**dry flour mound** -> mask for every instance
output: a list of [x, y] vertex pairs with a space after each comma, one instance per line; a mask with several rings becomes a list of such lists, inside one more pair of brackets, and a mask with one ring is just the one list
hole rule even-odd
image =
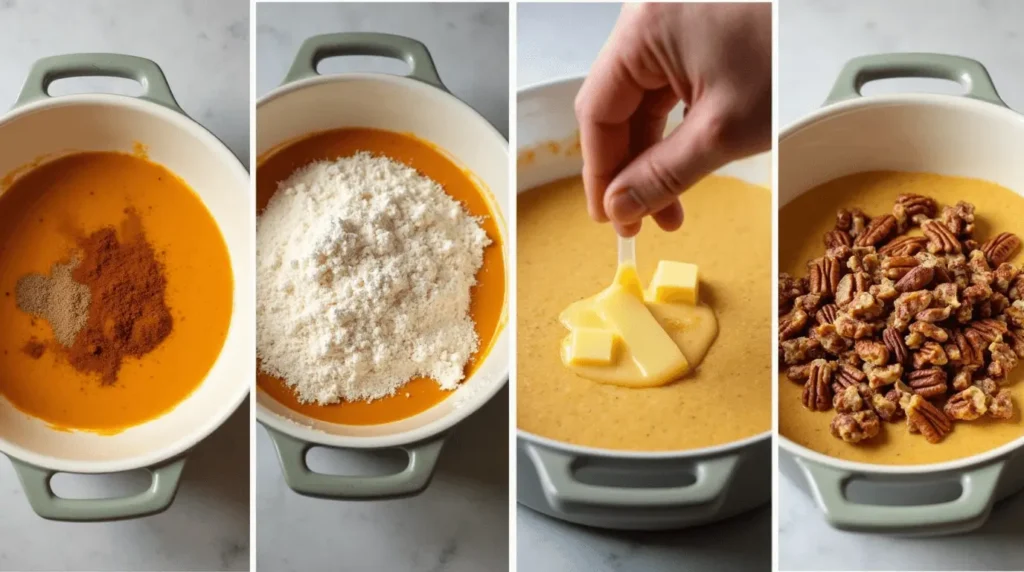
[[317, 162], [302, 168], [283, 181], [257, 222], [257, 352], [264, 371], [287, 381], [302, 402], [328, 403], [376, 399], [390, 395], [415, 376], [433, 378], [445, 389], [454, 389], [463, 378], [465, 365], [480, 344], [469, 315], [470, 291], [490, 239], [464, 207], [446, 194], [438, 184], [405, 165], [380, 156], [360, 153], [331, 162]]

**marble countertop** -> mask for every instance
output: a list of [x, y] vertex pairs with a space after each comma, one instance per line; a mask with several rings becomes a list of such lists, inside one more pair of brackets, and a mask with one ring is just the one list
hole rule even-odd
[[[681, 531], [650, 533], [604, 531], [577, 526], [549, 518], [517, 504], [517, 564], [519, 571], [552, 572], [567, 570], [613, 571], [738, 570], [769, 570], [771, 566], [771, 510], [765, 507], [715, 525]], [[586, 74], [613, 27], [620, 6], [612, 4], [540, 4], [520, 3], [517, 7], [518, 56], [517, 83], [520, 88], [538, 82], [561, 77]]]
[[[899, 2], [876, 0], [853, 2], [838, 0], [782, 0], [779, 9], [779, 126], [786, 126], [821, 105], [844, 62], [864, 54], [900, 51], [931, 51], [967, 56], [979, 60], [987, 67], [1003, 99], [1012, 107], [1024, 112], [1024, 33], [1019, 24], [1024, 18], [1024, 4], [1010, 0], [944, 3], [941, 15], [930, 0], [906, 0]], [[969, 535], [934, 539], [897, 539], [840, 532], [828, 527], [814, 502], [783, 477], [779, 483], [779, 570], [885, 569], [1020, 570], [1024, 562], [1024, 494], [1018, 494], [995, 507], [990, 521], [983, 529]], [[878, 84], [876, 93], [935, 88], [936, 84], [910, 80], [894, 80]], [[938, 85], [942, 93], [956, 93], [955, 84]]]
[[[263, 428], [257, 432], [257, 560], [259, 568], [277, 572], [335, 570], [427, 570], [450, 572], [499, 571], [508, 568], [508, 420], [508, 389], [503, 390], [481, 409], [457, 426], [443, 449], [434, 478], [425, 493], [410, 499], [364, 502], [327, 501], [303, 497], [290, 490], [284, 482], [274, 449]], [[371, 5], [347, 4], [257, 5], [257, 98], [279, 85], [302, 41], [313, 34], [348, 31], [372, 31], [402, 34], [422, 41], [431, 53], [443, 82], [455, 95], [472, 106], [507, 136], [508, 129], [508, 4], [461, 4]], [[314, 449], [309, 460], [315, 470], [348, 474], [384, 474], [404, 466], [404, 453], [376, 455]], [[362, 71], [403, 73], [405, 63], [372, 58], [352, 57], [323, 61], [321, 72]]]
[[[207, 3], [181, 0], [141, 3], [130, 0], [67, 2], [30, 2], [22, 0], [0, 0], [0, 108], [12, 106], [33, 61], [46, 56], [78, 52], [121, 52], [154, 59], [163, 69], [177, 99], [186, 112], [221, 138], [247, 165], [249, 154], [249, 10], [247, 0], [225, 0]], [[247, 402], [217, 431], [193, 450], [187, 462], [176, 501], [167, 512], [153, 517], [114, 523], [92, 524], [53, 523], [39, 518], [30, 508], [10, 463], [0, 455], [0, 570], [248, 570], [250, 557], [249, 472], [249, 408]], [[143, 472], [124, 475], [96, 477], [59, 474], [55, 481], [59, 491], [69, 495], [100, 496], [116, 494], [149, 481]], [[53, 85], [54, 94], [99, 90], [135, 94], [142, 90], [126, 81], [102, 79], [76, 79]]]

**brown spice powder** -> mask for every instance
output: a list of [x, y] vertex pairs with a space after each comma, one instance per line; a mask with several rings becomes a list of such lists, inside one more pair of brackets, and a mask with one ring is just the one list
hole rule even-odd
[[163, 267], [150, 244], [145, 239], [137, 213], [128, 208], [125, 212], [128, 217], [119, 240], [117, 232], [112, 226], [99, 230], [79, 241], [83, 259], [73, 272], [74, 280], [89, 287], [91, 295], [87, 322], [69, 349], [68, 356], [70, 363], [79, 371], [99, 373], [104, 384], [113, 384], [126, 357], [140, 357], [154, 350], [173, 330], [173, 319], [165, 302], [166, 280]]

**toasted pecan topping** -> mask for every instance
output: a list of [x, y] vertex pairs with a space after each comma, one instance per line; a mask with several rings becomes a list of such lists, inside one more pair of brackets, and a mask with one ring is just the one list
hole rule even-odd
[[1003, 232], [982, 244], [980, 248], [992, 266], [998, 266], [1010, 260], [1017, 252], [1021, 246], [1021, 239], [1014, 234], [1007, 232]]
[[830, 431], [833, 436], [849, 443], [857, 443], [877, 436], [880, 430], [880, 424], [877, 414], [871, 409], [836, 415], [830, 426]]

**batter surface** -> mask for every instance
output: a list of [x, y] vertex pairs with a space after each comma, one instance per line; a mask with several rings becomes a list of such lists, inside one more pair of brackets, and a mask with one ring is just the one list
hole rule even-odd
[[581, 179], [570, 177], [518, 195], [517, 387], [519, 428], [549, 438], [580, 445], [623, 450], [650, 451], [683, 450], [719, 445], [755, 435], [771, 429], [771, 218], [771, 194], [765, 189], [731, 178], [710, 176], [682, 195], [687, 218], [680, 232], [666, 233], [647, 222], [636, 242], [639, 275], [650, 277], [659, 259], [697, 263], [701, 272], [701, 299], [716, 311], [720, 333], [699, 368], [680, 380], [661, 387], [636, 389], [597, 383], [572, 374], [560, 361], [559, 348], [566, 331], [557, 317], [568, 304], [595, 294], [610, 283], [616, 272], [616, 236], [609, 226], [592, 222], [587, 213]]
[[[941, 205], [954, 204], [961, 199], [976, 205], [976, 237], [983, 241], [1002, 231], [1024, 234], [1024, 199], [1006, 188], [985, 181], [922, 173], [866, 172], [837, 179], [819, 186], [781, 208], [779, 218], [779, 271], [804, 277], [806, 261], [823, 255], [822, 235], [834, 227], [836, 211], [841, 208], [859, 207], [871, 216], [890, 212], [899, 193], [916, 193], [932, 197]], [[919, 435], [907, 434], [905, 420], [886, 425], [881, 433], [869, 442], [852, 445], [830, 436], [829, 424], [835, 412], [812, 412], [802, 405], [800, 397], [802, 386], [779, 375], [779, 430], [782, 435], [813, 450], [838, 458], [869, 463], [900, 465], [937, 463], [968, 457], [1005, 444], [1024, 435], [1019, 408], [1013, 419], [1007, 421], [990, 419], [958, 423], [940, 444], [929, 444]], [[1018, 407], [1024, 402], [1024, 368], [1016, 368], [1005, 381]], [[1019, 266], [1024, 258], [1019, 255], [1009, 262]]]

